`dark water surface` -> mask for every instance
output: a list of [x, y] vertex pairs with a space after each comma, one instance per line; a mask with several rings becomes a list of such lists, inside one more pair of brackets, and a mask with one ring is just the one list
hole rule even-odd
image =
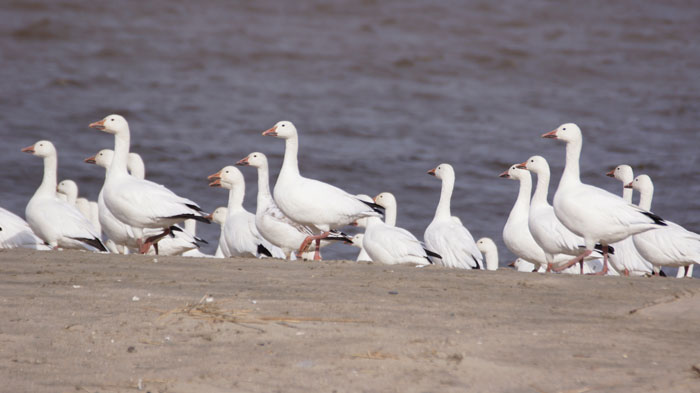
[[[458, 175], [452, 208], [476, 237], [491, 236], [499, 243], [502, 264], [513, 258], [502, 244], [501, 231], [517, 192], [517, 183], [496, 177], [502, 170], [535, 154], [546, 156], [552, 166], [554, 191], [563, 166], [564, 145], [538, 136], [564, 122], [578, 122], [585, 136], [581, 170], [585, 181], [618, 193], [622, 185], [603, 174], [621, 162], [653, 177], [656, 188], [653, 211], [694, 231], [700, 231], [700, 133], [700, 4], [696, 1], [480, 1], [213, 1], [188, 2], [171, 0], [108, 2], [17, 0], [0, 2], [0, 166], [0, 205], [21, 214], [41, 179], [41, 161], [18, 151], [40, 139], [53, 140], [59, 151], [59, 177], [76, 179], [84, 196], [96, 199], [104, 171], [81, 161], [102, 148], [113, 148], [113, 137], [88, 129], [88, 123], [117, 112], [130, 120], [133, 151], [143, 154], [149, 178], [199, 202], [208, 211], [226, 203], [226, 191], [207, 188], [206, 176], [256, 150], [270, 155], [273, 177], [279, 171], [284, 141], [259, 135], [279, 120], [292, 120], [300, 130], [302, 174], [332, 183], [354, 193], [394, 192], [400, 202], [398, 223], [420, 237], [432, 217], [439, 194], [440, 182], [424, 173], [442, 162], [452, 163]], [[246, 205], [254, 212], [256, 178], [253, 169], [242, 168], [248, 182]], [[354, 258], [356, 249], [335, 245], [326, 257]], [[198, 232], [215, 245], [219, 228], [201, 225]]]

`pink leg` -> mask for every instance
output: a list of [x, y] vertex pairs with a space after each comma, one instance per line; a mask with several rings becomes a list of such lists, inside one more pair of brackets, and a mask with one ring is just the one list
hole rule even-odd
[[624, 276], [629, 276], [630, 274], [628, 269], [626, 267], [624, 270]]
[[579, 262], [580, 261], [584, 261], [582, 260], [593, 252], [590, 250], [585, 250], [583, 253], [569, 261], [564, 265], [560, 267], [553, 267], [552, 270], [556, 272], [560, 272]]
[[593, 275], [605, 275], [608, 271], [608, 248], [607, 244], [602, 246], [603, 252], [603, 258], [604, 262], [603, 269], [599, 272], [591, 274]]
[[[308, 249], [310, 245], [314, 240], [318, 240], [320, 244], [320, 240], [327, 237], [332, 233], [328, 232], [325, 232], [321, 234], [314, 236], [309, 236], [305, 238], [297, 252], [297, 258], [301, 259], [302, 258], [302, 254]], [[315, 253], [314, 259], [316, 259], [316, 255]], [[320, 259], [320, 255], [319, 253], [319, 257]], [[318, 248], [317, 251], [318, 253]]]
[[321, 260], [320, 249], [320, 245], [321, 239], [316, 239], [316, 244], [314, 256], [314, 260]]
[[[147, 238], [143, 243], [141, 239], [138, 240], [139, 249], [139, 253], [146, 254], [150, 248], [150, 246], [156, 243], [165, 236], [171, 233], [170, 229], [165, 229], [163, 233]], [[156, 251], [156, 254], [158, 254], [158, 249], [154, 247]]]
[[546, 272], [548, 273], [552, 271], [553, 269], [552, 265], [553, 264], [549, 263], [548, 262]]

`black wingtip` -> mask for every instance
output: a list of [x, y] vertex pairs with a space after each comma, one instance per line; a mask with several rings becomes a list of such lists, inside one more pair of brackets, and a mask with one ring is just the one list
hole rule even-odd
[[442, 256], [430, 250], [424, 248], [424, 250], [428, 256], [442, 259]]
[[[602, 244], [598, 243], [594, 246], [594, 249], [598, 251], [602, 254], [603, 252]], [[608, 245], [608, 254], [611, 255], [615, 255], [615, 250], [613, 246]]]
[[103, 252], [108, 252], [108, 250], [99, 238], [74, 238], [72, 239], [77, 240], [89, 245]]
[[268, 257], [272, 257], [272, 255], [270, 251], [265, 247], [261, 244], [260, 243], [257, 247], [257, 250], [258, 254], [266, 255]]
[[352, 238], [348, 235], [340, 231], [336, 230], [331, 230], [329, 236], [325, 238], [325, 240], [340, 241], [344, 241], [344, 242], [352, 244]]
[[655, 224], [663, 226], [667, 226], [664, 219], [657, 215], [651, 212], [645, 211], [643, 211], [642, 214], [650, 218], [654, 221]]
[[482, 269], [477, 258], [473, 256], [472, 257], [472, 258], [474, 261], [476, 265], [477, 266], [471, 269], [475, 270], [479, 270]]
[[203, 213], [203, 211], [198, 205], [192, 204], [186, 204], [187, 207], [198, 212]]
[[209, 224], [212, 223], [210, 222], [212, 221], [205, 217], [200, 215], [190, 214], [182, 214], [178, 215], [172, 216], [165, 218], [174, 219], [181, 219], [185, 220], [188, 219], [192, 219]]
[[383, 215], [385, 214], [385, 208], [382, 206], [373, 202], [363, 201], [365, 200], [357, 199], [360, 201], [373, 209], [374, 211]]

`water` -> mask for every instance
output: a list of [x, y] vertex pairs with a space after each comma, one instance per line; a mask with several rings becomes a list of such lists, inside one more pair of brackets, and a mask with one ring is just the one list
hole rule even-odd
[[[24, 207], [41, 180], [41, 161], [18, 151], [40, 139], [52, 139], [59, 151], [59, 177], [76, 179], [83, 195], [95, 200], [102, 182], [103, 171], [81, 160], [114, 143], [111, 137], [86, 126], [110, 113], [121, 113], [132, 127], [132, 149], [145, 157], [148, 178], [191, 198], [209, 210], [226, 203], [226, 191], [207, 188], [206, 176], [256, 150], [269, 155], [274, 177], [281, 163], [284, 141], [259, 135], [280, 119], [292, 120], [300, 130], [302, 174], [332, 183], [354, 193], [394, 192], [400, 202], [398, 223], [420, 237], [433, 215], [439, 194], [439, 182], [425, 173], [443, 161], [453, 164], [458, 175], [452, 208], [476, 237], [489, 236], [497, 240], [503, 264], [513, 259], [502, 243], [501, 231], [517, 192], [517, 183], [496, 177], [502, 170], [537, 153], [550, 159], [554, 190], [563, 166], [564, 146], [538, 136], [564, 122], [577, 122], [584, 131], [583, 180], [620, 194], [621, 184], [603, 175], [615, 165], [625, 163], [653, 177], [656, 188], [653, 211], [694, 231], [700, 231], [700, 174], [697, 150], [700, 145], [700, 45], [700, 3], [693, 1], [560, 2], [539, 0], [525, 2], [455, 1], [430, 2], [380, 1], [287, 2], [265, 1], [152, 1], [146, 2], [18, 1], [0, 3], [0, 69], [1, 205], [23, 215]], [[246, 206], [254, 212], [255, 172], [243, 167], [248, 184]], [[326, 257], [355, 258], [356, 249], [334, 245]], [[199, 225], [199, 232], [215, 246], [219, 228]]]

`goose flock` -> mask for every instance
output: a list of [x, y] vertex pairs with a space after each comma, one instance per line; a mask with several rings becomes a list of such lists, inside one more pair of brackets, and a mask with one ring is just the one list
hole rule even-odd
[[[383, 192], [374, 197], [351, 194], [336, 186], [303, 176], [298, 168], [299, 134], [293, 123], [281, 120], [261, 135], [283, 139], [285, 144], [284, 160], [274, 187], [270, 188], [269, 164], [265, 153], [254, 152], [209, 176], [210, 186], [228, 189], [228, 203], [208, 214], [195, 202], [145, 178], [145, 166], [141, 156], [130, 151], [131, 131], [125, 117], [113, 114], [88, 126], [114, 136], [114, 148], [101, 150], [84, 161], [104, 168], [105, 178], [97, 200], [93, 202], [79, 196], [78, 184], [69, 179], [57, 181], [58, 156], [53, 142], [42, 140], [21, 150], [43, 159], [44, 169], [42, 182], [26, 205], [25, 220], [0, 207], [0, 248], [24, 247], [40, 250], [73, 249], [124, 254], [133, 253], [223, 258], [240, 256], [260, 258], [308, 259], [321, 260], [321, 248], [334, 243], [350, 244], [360, 249], [357, 261], [371, 261], [384, 264], [440, 265], [448, 268], [497, 270], [499, 263], [497, 246], [492, 239], [483, 236], [477, 242], [459, 217], [453, 216], [450, 208], [457, 172], [449, 163], [442, 163], [427, 172], [441, 181], [441, 190], [434, 217], [425, 230], [422, 241], [409, 231], [396, 225], [398, 210], [396, 197], [391, 192]], [[691, 277], [693, 265], [700, 262], [700, 236], [651, 212], [654, 185], [648, 175], [635, 176], [630, 165], [619, 165], [606, 174], [623, 183], [622, 197], [581, 181], [579, 167], [583, 136], [577, 124], [567, 123], [541, 137], [564, 141], [566, 149], [565, 167], [551, 204], [548, 199], [550, 168], [546, 158], [537, 155], [509, 167], [500, 177], [519, 181], [517, 197], [503, 228], [503, 242], [518, 259], [510, 265], [521, 271], [554, 272], [603, 275], [663, 275], [662, 266], [679, 268], [678, 277]], [[219, 224], [221, 230], [216, 254], [206, 255], [197, 250], [204, 241], [196, 236], [196, 221]], [[245, 180], [237, 166], [256, 168], [258, 181], [257, 205], [254, 214], [244, 209]], [[350, 224], [365, 230], [349, 237], [340, 230]], [[634, 189], [640, 193], [639, 206], [631, 203]], [[538, 181], [532, 194], [532, 172]]]

